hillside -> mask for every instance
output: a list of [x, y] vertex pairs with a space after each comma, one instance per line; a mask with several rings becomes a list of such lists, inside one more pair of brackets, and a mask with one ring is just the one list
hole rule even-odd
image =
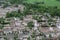
[[30, 0], [26, 1], [29, 3], [40, 2], [44, 2], [44, 5], [47, 6], [58, 6], [60, 9], [60, 2], [55, 0]]
[[5, 0], [0, 0], [0, 1], [4, 1]]

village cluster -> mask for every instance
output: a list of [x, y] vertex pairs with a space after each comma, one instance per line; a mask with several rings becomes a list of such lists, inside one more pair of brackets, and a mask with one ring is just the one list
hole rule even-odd
[[[50, 21], [51, 25], [48, 25], [47, 20], [48, 20], [45, 16], [41, 15], [36, 15], [37, 16], [41, 16], [41, 21], [43, 22], [38, 22], [37, 20], [33, 19], [33, 17], [34, 15], [27, 15], [27, 16], [22, 19], [24, 20], [20, 20], [20, 18], [16, 17], [9, 18], [5, 18], [6, 17], [6, 13], [9, 12], [16, 11], [20, 9], [22, 12], [24, 9], [24, 5], [18, 5], [18, 7], [11, 6], [4, 8], [1, 7], [4, 5], [1, 5], [0, 8], [0, 19], [2, 17], [6, 19], [5, 20], [5, 21], [11, 23], [9, 24], [3, 25], [5, 26], [1, 29], [0, 30], [0, 40], [60, 40], [57, 38], [60, 38], [60, 18], [58, 17], [52, 18], [55, 22], [56, 23], [51, 22]], [[31, 25], [35, 27], [30, 28], [28, 27], [29, 21], [31, 23], [32, 21], [32, 24]], [[44, 27], [46, 26], [51, 26], [49, 27]], [[29, 26], [30, 26], [30, 25], [29, 24]], [[56, 26], [56, 27], [55, 28], [55, 26]]]

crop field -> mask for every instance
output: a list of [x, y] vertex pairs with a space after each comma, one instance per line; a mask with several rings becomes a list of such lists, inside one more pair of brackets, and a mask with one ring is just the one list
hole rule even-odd
[[29, 0], [26, 2], [30, 3], [39, 2], [44, 2], [44, 5], [47, 6], [58, 6], [59, 9], [60, 7], [60, 1], [52, 0]]

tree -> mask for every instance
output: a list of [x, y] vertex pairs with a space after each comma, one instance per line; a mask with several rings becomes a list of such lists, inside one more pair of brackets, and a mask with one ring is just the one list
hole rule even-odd
[[6, 19], [0, 18], [0, 28], [1, 30], [4, 26], [4, 20]]
[[14, 35], [14, 40], [17, 40], [18, 36], [18, 32], [15, 32]]
[[13, 12], [9, 13], [7, 13], [6, 16], [6, 18], [15, 17], [23, 18], [23, 13]]
[[9, 3], [5, 3], [3, 6], [3, 8], [5, 8], [11, 5], [7, 4]]
[[1, 29], [5, 26], [3, 25], [9, 24], [9, 22], [5, 22], [5, 19], [4, 18], [0, 18], [0, 29]]
[[21, 11], [22, 10], [18, 9], [18, 13], [21, 13]]
[[34, 31], [31, 36], [32, 38], [36, 38], [36, 35]]
[[4, 37], [5, 40], [8, 40], [7, 37]]
[[34, 28], [34, 25], [32, 21], [30, 22], [28, 22], [28, 26], [31, 30], [33, 26]]
[[27, 40], [30, 40], [30, 37], [28, 37]]
[[60, 0], [56, 0], [56, 1], [60, 1]]

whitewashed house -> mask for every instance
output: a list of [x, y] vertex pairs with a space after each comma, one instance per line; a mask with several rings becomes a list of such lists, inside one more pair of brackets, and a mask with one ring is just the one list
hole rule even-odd
[[60, 29], [60, 18], [58, 18], [56, 23], [56, 27]]
[[5, 34], [10, 33], [12, 33], [11, 27], [5, 27], [4, 26], [3, 31]]
[[0, 38], [0, 40], [6, 40], [4, 38]]

